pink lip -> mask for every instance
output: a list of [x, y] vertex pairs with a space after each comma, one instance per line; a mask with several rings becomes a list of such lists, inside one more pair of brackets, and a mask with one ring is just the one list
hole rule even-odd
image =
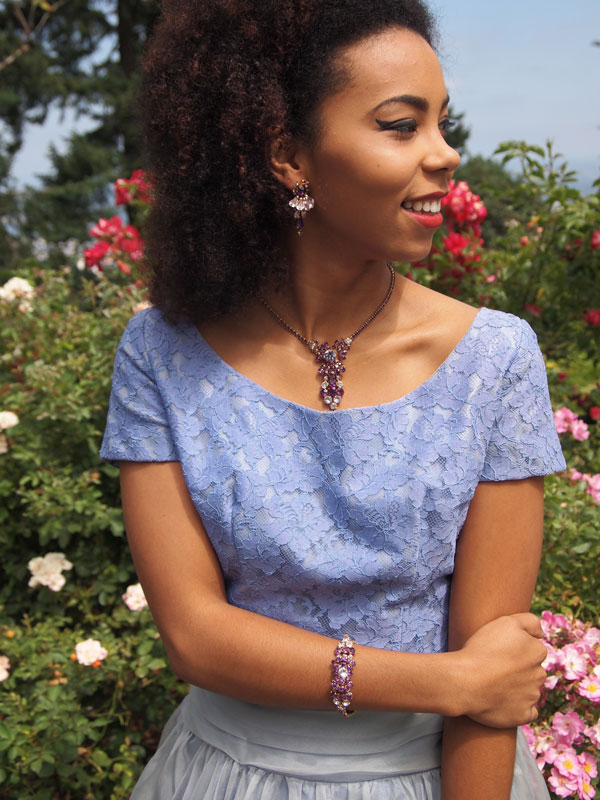
[[425, 227], [430, 228], [436, 228], [441, 226], [444, 222], [443, 215], [439, 212], [435, 214], [422, 214], [402, 207], [402, 210], [413, 217], [414, 219]]

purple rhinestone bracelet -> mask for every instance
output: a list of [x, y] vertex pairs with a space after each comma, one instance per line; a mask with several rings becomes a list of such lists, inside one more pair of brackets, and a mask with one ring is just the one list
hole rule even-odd
[[330, 692], [333, 704], [340, 714], [346, 717], [352, 715], [356, 712], [351, 708], [353, 683], [351, 679], [354, 667], [356, 663], [353, 659], [355, 652], [354, 643], [347, 634], [344, 634], [343, 639], [338, 642], [332, 662], [333, 674]]

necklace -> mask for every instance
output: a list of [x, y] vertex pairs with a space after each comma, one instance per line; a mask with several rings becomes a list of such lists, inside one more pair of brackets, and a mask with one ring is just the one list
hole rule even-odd
[[258, 298], [279, 323], [310, 349], [319, 365], [318, 374], [322, 379], [320, 396], [329, 410], [335, 411], [338, 407], [344, 394], [343, 383], [341, 375], [347, 370], [343, 363], [354, 340], [379, 314], [387, 304], [395, 287], [396, 273], [392, 266], [388, 264], [391, 276], [389, 288], [383, 301], [369, 317], [351, 336], [335, 340], [331, 346], [327, 341], [321, 343], [317, 340], [309, 340], [285, 321], [262, 297]]

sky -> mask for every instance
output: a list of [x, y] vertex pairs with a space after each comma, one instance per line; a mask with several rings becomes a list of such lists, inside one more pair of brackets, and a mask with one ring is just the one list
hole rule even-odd
[[[441, 36], [440, 59], [445, 72], [453, 111], [465, 113], [464, 123], [472, 129], [467, 151], [471, 154], [489, 157], [501, 141], [516, 139], [543, 146], [547, 139], [552, 139], [556, 150], [563, 154], [570, 167], [578, 172], [578, 188], [585, 192], [591, 191], [591, 184], [600, 174], [600, 47], [592, 47], [592, 41], [600, 39], [600, 0], [430, 0], [430, 6], [437, 16]], [[25, 145], [17, 157], [13, 172], [17, 185], [36, 184], [35, 176], [47, 169], [46, 151], [52, 140], [60, 150], [67, 134], [75, 127], [79, 130], [89, 129], [90, 123], [69, 113], [61, 123], [58, 112], [51, 112], [45, 126], [28, 126]]]

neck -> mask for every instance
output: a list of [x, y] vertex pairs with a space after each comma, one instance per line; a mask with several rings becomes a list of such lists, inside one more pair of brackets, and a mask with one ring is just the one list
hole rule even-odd
[[331, 251], [327, 253], [316, 253], [310, 242], [300, 240], [293, 251], [289, 276], [282, 290], [278, 292], [271, 287], [264, 293], [264, 298], [274, 311], [289, 325], [309, 340], [329, 341], [350, 336], [370, 317], [383, 301], [390, 287], [391, 279], [390, 271], [385, 261], [351, 259], [349, 254], [340, 257], [339, 252], [334, 257]]

